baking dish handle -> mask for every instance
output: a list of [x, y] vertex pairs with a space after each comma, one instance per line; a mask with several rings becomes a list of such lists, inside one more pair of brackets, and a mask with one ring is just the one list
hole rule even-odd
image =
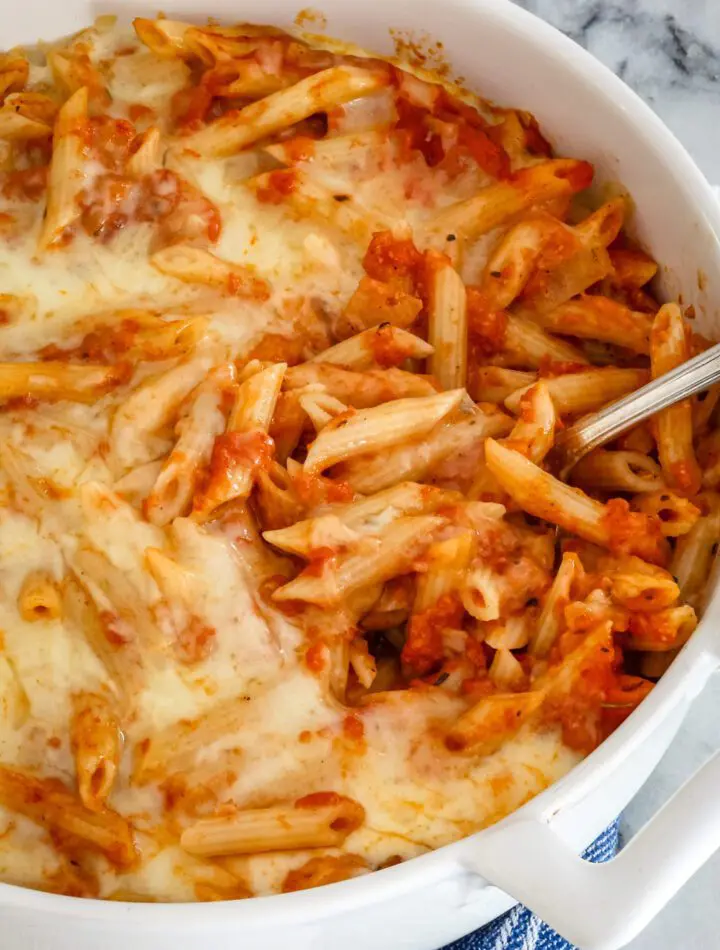
[[540, 817], [513, 820], [482, 832], [470, 861], [472, 868], [493, 884], [520, 901], [581, 950], [618, 950], [636, 936], [657, 914], [691, 876], [720, 848], [720, 753], [716, 754], [689, 779], [613, 860], [603, 864], [593, 864], [582, 859]]

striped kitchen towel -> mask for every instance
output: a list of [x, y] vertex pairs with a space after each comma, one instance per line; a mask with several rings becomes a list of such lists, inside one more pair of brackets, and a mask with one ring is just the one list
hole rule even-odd
[[[444, 950], [577, 950], [530, 911], [522, 905], [518, 905], [507, 913], [488, 924], [479, 930], [447, 946]], [[597, 863], [607, 861], [617, 853], [619, 842], [618, 819], [589, 846], [583, 855], [584, 859]]]

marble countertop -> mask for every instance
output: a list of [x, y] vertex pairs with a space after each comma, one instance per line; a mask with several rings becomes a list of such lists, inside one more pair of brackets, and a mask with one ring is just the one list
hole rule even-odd
[[[562, 30], [609, 66], [647, 101], [680, 139], [712, 184], [720, 185], [720, 0], [516, 0], [519, 4]], [[623, 816], [623, 836], [628, 839], [712, 752], [720, 748], [720, 726], [717, 713], [720, 706], [720, 677], [716, 676], [696, 701], [673, 746]], [[719, 851], [633, 943], [628, 950], [712, 950], [720, 946], [720, 855]]]

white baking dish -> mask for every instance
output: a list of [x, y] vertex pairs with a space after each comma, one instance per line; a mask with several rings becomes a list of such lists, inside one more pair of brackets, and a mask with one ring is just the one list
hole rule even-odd
[[[715, 596], [690, 643], [646, 702], [603, 746], [560, 782], [493, 828], [400, 866], [319, 890], [225, 904], [161, 905], [106, 903], [55, 896], [0, 884], [3, 950], [158, 950], [290, 948], [302, 950], [432, 950], [484, 924], [521, 899], [583, 950], [613, 950], [631, 939], [720, 844], [720, 757], [707, 764], [614, 862], [598, 868], [575, 857], [631, 799], [671, 742], [691, 701], [720, 662], [720, 599]], [[409, 31], [422, 41], [418, 27], [443, 44], [445, 56], [469, 85], [501, 103], [527, 108], [536, 115], [559, 152], [592, 160], [602, 182], [623, 182], [636, 201], [636, 231], [662, 265], [662, 290], [695, 304], [699, 331], [719, 336], [720, 320], [712, 302], [720, 303], [720, 213], [710, 189], [684, 150], [647, 107], [604, 67], [556, 31], [504, 0], [322, 0], [326, 33], [386, 54], [394, 52], [389, 29]], [[136, 0], [25, 0], [10, 11], [5, 0], [0, 46], [63, 35], [90, 23], [100, 13], [153, 15], [154, 7]], [[298, 0], [265, 0], [261, 5], [240, 0], [162, 0], [167, 15], [256, 20], [290, 26], [297, 11]]]

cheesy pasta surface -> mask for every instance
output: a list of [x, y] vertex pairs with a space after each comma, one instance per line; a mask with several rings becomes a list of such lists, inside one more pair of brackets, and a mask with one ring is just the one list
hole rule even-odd
[[268, 26], [203, 27], [161, 18], [123, 26], [105, 18], [67, 41], [0, 54], [0, 881], [76, 896], [165, 901], [234, 899], [331, 883], [415, 857], [496, 822], [561, 777], [633, 711], [691, 633], [720, 527], [716, 393], [678, 405], [581, 460], [565, 485], [554, 474], [551, 449], [560, 428], [668, 371], [706, 346], [674, 303], [660, 307], [647, 288], [657, 265], [625, 235], [626, 201], [590, 205], [591, 164], [556, 156], [529, 113], [490, 105], [413, 68], [320, 48]]

